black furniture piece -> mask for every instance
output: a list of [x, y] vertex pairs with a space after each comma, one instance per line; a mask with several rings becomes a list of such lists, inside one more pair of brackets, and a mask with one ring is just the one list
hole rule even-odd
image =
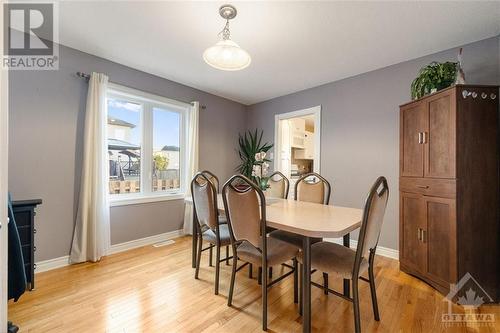
[[29, 290], [33, 290], [35, 286], [34, 279], [34, 271], [36, 267], [34, 259], [34, 253], [36, 249], [34, 245], [34, 237], [36, 230], [34, 220], [36, 213], [35, 208], [36, 210], [37, 205], [43, 204], [41, 199], [34, 199], [32, 200], [27, 200], [13, 201], [12, 204], [13, 211], [16, 222], [22, 249], [23, 257], [25, 266], [26, 278]]

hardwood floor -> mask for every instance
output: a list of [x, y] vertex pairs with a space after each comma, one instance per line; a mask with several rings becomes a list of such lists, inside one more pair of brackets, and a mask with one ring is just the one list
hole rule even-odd
[[[37, 289], [22, 296], [18, 303], [9, 303], [9, 319], [21, 327], [20, 332], [187, 332], [261, 332], [261, 314], [260, 289], [255, 279], [249, 279], [247, 267], [237, 274], [233, 307], [226, 306], [230, 267], [222, 263], [220, 295], [215, 296], [213, 292], [214, 267], [208, 267], [207, 253], [203, 257], [199, 280], [194, 280], [194, 271], [191, 267], [191, 237], [177, 238], [175, 244], [157, 248], [149, 246], [109, 256], [96, 264], [86, 263], [37, 274]], [[472, 325], [446, 328], [442, 325], [441, 316], [447, 309], [443, 296], [419, 280], [399, 271], [397, 261], [377, 256], [375, 270], [381, 322], [374, 321], [368, 284], [360, 281], [361, 324], [363, 332], [500, 332], [500, 305], [481, 306], [480, 313], [494, 313], [496, 321], [492, 326], [478, 327]], [[332, 295], [326, 296], [318, 288], [312, 288], [312, 329], [317, 332], [354, 332], [352, 304]], [[301, 332], [301, 318], [293, 301], [292, 278], [271, 287], [269, 294], [269, 332]], [[330, 285], [341, 291], [342, 280], [331, 276]], [[318, 282], [322, 280], [321, 273], [315, 273], [312, 279]], [[454, 306], [453, 312], [463, 313], [460, 307]], [[274, 267], [275, 277], [281, 268]]]

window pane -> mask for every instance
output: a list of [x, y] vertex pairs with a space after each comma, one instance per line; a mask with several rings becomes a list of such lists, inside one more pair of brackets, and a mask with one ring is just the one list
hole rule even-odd
[[152, 191], [165, 191], [180, 188], [180, 125], [181, 117], [178, 112], [170, 111], [168, 109], [154, 107], [153, 112], [153, 168]]
[[108, 108], [108, 145], [109, 167], [109, 186], [110, 194], [124, 194], [140, 192], [141, 150], [141, 119], [142, 105], [125, 100], [120, 99], [108, 98], [107, 102]]

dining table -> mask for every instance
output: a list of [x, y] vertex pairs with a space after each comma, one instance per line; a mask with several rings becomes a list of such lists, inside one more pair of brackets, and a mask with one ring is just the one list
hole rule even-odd
[[[302, 284], [302, 301], [303, 305], [302, 317], [303, 332], [311, 332], [311, 239], [316, 238], [343, 238], [343, 245], [350, 248], [350, 233], [361, 226], [363, 210], [356, 208], [343, 207], [334, 205], [326, 205], [289, 199], [271, 198], [266, 198], [266, 218], [267, 226], [276, 229], [287, 231], [302, 236], [303, 267]], [[197, 240], [196, 215], [193, 213], [192, 229], [193, 234], [192, 247], [192, 266], [195, 267], [196, 261]], [[343, 293], [346, 297], [350, 297], [350, 280], [343, 279]], [[224, 213], [225, 210], [221, 194], [218, 194], [218, 206], [219, 212]], [[192, 197], [185, 198], [186, 203], [192, 204]]]

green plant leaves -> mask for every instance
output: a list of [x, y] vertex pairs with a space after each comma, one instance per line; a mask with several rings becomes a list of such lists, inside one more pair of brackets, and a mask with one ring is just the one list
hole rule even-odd
[[[243, 136], [240, 132], [238, 141], [239, 147], [238, 153], [240, 158], [241, 162], [236, 169], [240, 173], [252, 179], [252, 168], [255, 162], [255, 154], [263, 151], [267, 153], [274, 145], [266, 142], [262, 144], [263, 131], [261, 129], [260, 133], [257, 128], [255, 131], [246, 131]], [[269, 158], [263, 161], [270, 162]]]
[[411, 84], [410, 90], [412, 99], [416, 99], [430, 93], [432, 89], [440, 90], [451, 86], [455, 81], [458, 63], [454, 62], [446, 62], [442, 63], [436, 62], [431, 62], [430, 64], [420, 69], [419, 75]]

